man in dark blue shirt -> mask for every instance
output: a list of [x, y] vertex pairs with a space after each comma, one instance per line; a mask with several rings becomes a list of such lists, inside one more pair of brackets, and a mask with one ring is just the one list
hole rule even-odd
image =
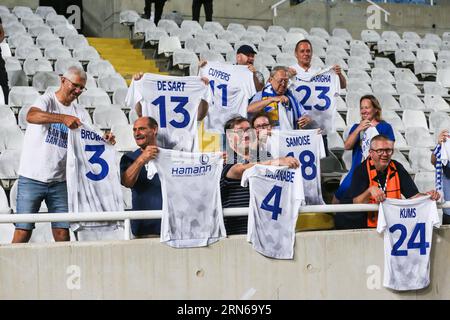
[[[154, 118], [148, 117], [141, 117], [135, 121], [133, 128], [133, 133], [136, 143], [140, 148], [134, 152], [130, 152], [122, 156], [120, 165], [121, 173], [121, 184], [132, 189], [132, 210], [140, 211], [141, 210], [162, 210], [162, 201], [161, 186], [158, 173], [150, 181], [147, 177], [147, 167], [149, 161], [156, 158], [158, 151], [156, 140], [158, 129], [158, 125]], [[131, 220], [131, 229], [134, 236], [138, 238], [156, 236], [160, 236], [160, 231], [161, 219], [150, 219], [148, 220]]]

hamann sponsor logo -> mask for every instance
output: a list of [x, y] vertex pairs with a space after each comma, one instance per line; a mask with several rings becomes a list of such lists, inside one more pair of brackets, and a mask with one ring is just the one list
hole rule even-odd
[[400, 211], [400, 218], [415, 218], [416, 216], [416, 208], [401, 208]]
[[295, 172], [293, 172], [282, 170], [277, 170], [275, 173], [268, 171], [265, 176], [266, 177], [273, 179], [273, 180], [284, 181], [292, 183], [294, 182], [295, 174]]
[[200, 176], [212, 171], [212, 166], [210, 165], [205, 165], [207, 166], [202, 166], [182, 167], [172, 168], [172, 176]]
[[326, 82], [330, 83], [331, 81], [331, 75], [329, 74], [320, 74], [311, 79], [311, 82]]

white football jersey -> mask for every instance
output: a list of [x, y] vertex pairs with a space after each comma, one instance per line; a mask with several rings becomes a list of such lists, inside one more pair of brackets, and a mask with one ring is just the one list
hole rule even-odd
[[443, 165], [446, 166], [450, 158], [450, 139], [448, 139], [440, 145], [442, 146], [441, 150], [441, 160]]
[[363, 161], [369, 156], [370, 146], [371, 141], [373, 137], [377, 136], [379, 133], [375, 126], [373, 126], [368, 128], [360, 133], [361, 139], [360, 138], [361, 143], [362, 155], [362, 161]]
[[210, 79], [210, 84], [213, 94], [213, 102], [208, 111], [208, 114], [205, 120], [205, 129], [221, 133], [224, 133], [224, 124], [234, 115], [239, 114], [245, 118], [247, 115], [247, 107], [249, 103], [249, 99], [256, 93], [253, 77], [253, 73], [249, 70], [247, 66], [241, 65], [233, 65], [217, 62], [209, 62], [199, 70], [199, 76]]
[[293, 66], [298, 72], [293, 82], [292, 91], [302, 106], [302, 113], [304, 112], [310, 116], [313, 120], [313, 124], [315, 128], [321, 128], [324, 135], [335, 131], [335, 126], [336, 106], [337, 102], [336, 98], [340, 93], [340, 82], [339, 77], [331, 68], [327, 68], [312, 75], [300, 71], [300, 67], [298, 66]]
[[158, 145], [164, 148], [191, 152], [198, 150], [197, 123], [198, 107], [202, 99], [211, 104], [212, 96], [210, 87], [204, 83], [199, 77], [178, 77], [150, 74], [146, 73], [139, 81], [133, 81], [130, 85], [126, 99], [126, 104], [133, 109], [139, 101], [142, 107], [142, 116], [149, 116], [153, 118], [157, 121], [159, 126], [158, 135]]
[[[116, 152], [113, 146], [106, 142], [97, 131], [88, 124], [84, 124], [76, 130], [69, 130], [66, 173], [67, 179], [68, 200], [69, 212], [77, 213], [96, 212], [109, 212], [124, 211], [123, 198], [120, 182], [120, 171], [117, 163]], [[86, 228], [93, 227], [113, 225], [122, 225], [123, 221], [115, 222], [109, 222], [85, 222], [75, 223], [70, 226], [75, 231]]]
[[319, 205], [324, 204], [321, 190], [320, 163], [320, 159], [325, 157], [325, 151], [322, 136], [317, 133], [317, 129], [311, 130], [298, 130], [286, 131], [272, 130], [271, 136], [268, 139], [267, 146], [269, 151], [273, 158], [277, 158], [291, 156], [299, 160], [303, 181], [303, 187], [305, 194], [306, 205]]
[[258, 165], [256, 165], [244, 172], [241, 183], [242, 187], [246, 187], [250, 182], [250, 203], [248, 217], [248, 227], [247, 240], [251, 243], [256, 251], [268, 257], [279, 259], [293, 259], [294, 254], [295, 230], [299, 208], [304, 198], [301, 171], [300, 169], [293, 170], [286, 167]]
[[153, 162], [156, 167], [161, 183], [163, 202], [161, 229], [161, 241], [172, 247], [183, 248], [206, 246], [226, 237], [220, 193], [220, 178], [223, 166], [223, 158], [221, 153], [190, 153], [172, 150], [160, 149], [158, 156]]
[[379, 207], [377, 232], [384, 233], [384, 249], [385, 253], [384, 274], [384, 286], [396, 290], [418, 290], [427, 287], [430, 282], [430, 254], [432, 242], [432, 237], [433, 227], [440, 227], [440, 222], [435, 202], [426, 197], [405, 200], [393, 199], [386, 199]]

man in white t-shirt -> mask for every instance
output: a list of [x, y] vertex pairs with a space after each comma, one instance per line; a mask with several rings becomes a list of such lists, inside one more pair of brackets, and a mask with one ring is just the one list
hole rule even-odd
[[[45, 94], [39, 97], [30, 109], [27, 115], [28, 126], [24, 138], [24, 145], [20, 161], [17, 200], [17, 213], [37, 213], [44, 199], [50, 213], [59, 213], [68, 212], [68, 202], [66, 180], [66, 166], [68, 133], [68, 129], [75, 129], [81, 126], [81, 122], [91, 122], [89, 115], [86, 110], [74, 102], [80, 95], [84, 91], [87, 77], [85, 72], [77, 67], [70, 67], [66, 73], [61, 77], [61, 86], [57, 92]], [[12, 243], [21, 243], [28, 242], [34, 228], [34, 223], [17, 223]], [[65, 222], [52, 223], [53, 234], [55, 241], [69, 241], [69, 224]], [[109, 141], [113, 141], [114, 137], [111, 133], [104, 137]]]

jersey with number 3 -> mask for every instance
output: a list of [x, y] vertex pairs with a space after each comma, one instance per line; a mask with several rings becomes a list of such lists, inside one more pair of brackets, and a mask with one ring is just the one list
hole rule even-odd
[[142, 107], [142, 116], [149, 116], [153, 118], [157, 121], [159, 126], [158, 135], [158, 146], [163, 148], [191, 152], [198, 150], [197, 123], [198, 107], [202, 99], [210, 104], [212, 97], [210, 88], [198, 77], [178, 77], [150, 74], [146, 73], [139, 81], [133, 81], [130, 86], [126, 99], [126, 104], [133, 109], [139, 101]]
[[244, 65], [233, 65], [217, 62], [208, 62], [206, 66], [202, 67], [199, 72], [200, 77], [205, 77], [209, 79], [213, 95], [213, 102], [208, 111], [208, 115], [205, 119], [205, 129], [221, 133], [223, 133], [226, 121], [237, 114], [246, 117], [249, 100], [256, 92], [253, 77], [253, 73]]
[[317, 127], [322, 129], [324, 135], [335, 131], [334, 122], [336, 114], [336, 106], [337, 102], [336, 98], [340, 92], [340, 82], [339, 78], [334, 71], [329, 68], [320, 71], [312, 75], [306, 73], [297, 65], [292, 67], [295, 68], [297, 72], [292, 90], [294, 94], [300, 102], [303, 114], [304, 112], [312, 118], [314, 127]]
[[244, 172], [241, 182], [242, 187], [247, 187], [248, 183], [250, 184], [250, 203], [248, 217], [248, 226], [247, 241], [251, 242], [254, 249], [258, 252], [269, 257], [279, 259], [293, 259], [294, 253], [295, 233], [295, 229], [299, 208], [304, 199], [301, 173], [299, 169], [294, 170], [277, 166], [256, 165]]
[[297, 130], [285, 131], [273, 130], [267, 144], [270, 154], [275, 158], [291, 156], [299, 160], [303, 181], [303, 187], [305, 194], [306, 205], [317, 205], [324, 204], [321, 190], [320, 163], [320, 159], [325, 157], [325, 151], [322, 136], [317, 133], [317, 129], [311, 130]]
[[384, 249], [385, 253], [384, 272], [384, 286], [396, 290], [418, 290], [427, 287], [430, 282], [430, 254], [432, 242], [432, 237], [433, 227], [440, 227], [440, 222], [435, 202], [430, 200], [429, 196], [419, 198], [406, 200], [392, 199], [386, 199], [379, 207], [377, 232], [384, 233]]
[[[117, 154], [113, 146], [106, 142], [94, 128], [85, 123], [77, 129], [69, 130], [68, 141], [67, 163], [66, 168], [69, 212], [79, 213], [92, 212], [115, 212], [124, 210], [122, 190], [121, 190], [119, 169], [117, 165]], [[122, 222], [82, 222], [70, 225], [74, 231], [81, 227], [105, 226], [113, 224], [122, 224]]]

